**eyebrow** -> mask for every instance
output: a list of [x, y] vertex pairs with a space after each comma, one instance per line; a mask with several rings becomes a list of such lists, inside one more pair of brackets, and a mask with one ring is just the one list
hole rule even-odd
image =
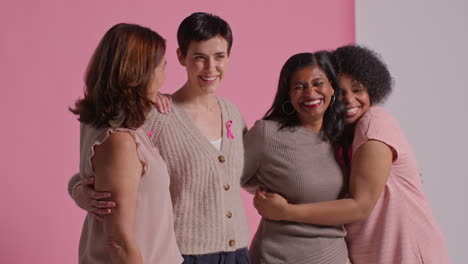
[[[196, 55], [200, 55], [207, 56], [206, 54], [199, 52], [195, 52], [191, 55], [195, 56]], [[213, 55], [223, 55], [228, 53], [226, 52], [222, 51], [224, 52], [218, 52]]]
[[[324, 78], [323, 77], [320, 77], [312, 79], [312, 82], [320, 80], [324, 80]], [[292, 85], [298, 84], [302, 84], [302, 82], [298, 81], [291, 84], [294, 84]]]

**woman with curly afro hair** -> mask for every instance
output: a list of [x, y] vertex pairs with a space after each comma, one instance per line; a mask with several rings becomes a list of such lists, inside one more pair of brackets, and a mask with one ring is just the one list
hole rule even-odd
[[450, 263], [448, 252], [443, 235], [433, 215], [429, 202], [424, 194], [422, 180], [412, 148], [395, 118], [379, 105], [388, 97], [392, 90], [392, 78], [385, 64], [373, 50], [357, 45], [339, 47], [334, 53], [335, 66], [338, 73], [342, 93], [341, 100], [345, 106], [345, 118], [346, 126], [341, 151], [343, 159], [350, 170], [349, 199], [342, 200], [342, 220], [349, 216], [347, 228], [347, 237], [350, 259], [354, 264], [367, 263], [428, 263], [441, 264]]
[[450, 262], [443, 235], [432, 213], [431, 208], [423, 190], [421, 175], [418, 169], [416, 159], [411, 147], [396, 120], [379, 105], [388, 97], [392, 90], [392, 78], [385, 64], [376, 53], [369, 49], [358, 45], [351, 45], [338, 48], [333, 53], [334, 66], [338, 76], [341, 93], [339, 98], [345, 107], [345, 131], [337, 150], [338, 158], [349, 171], [349, 186], [348, 195], [343, 199], [303, 204], [291, 204], [278, 194], [270, 194], [268, 198], [257, 200], [256, 207], [263, 216], [271, 220], [284, 220], [326, 226], [335, 226], [346, 224], [347, 235], [346, 239], [350, 259], [353, 264], [414, 264], [421, 263], [446, 264]]

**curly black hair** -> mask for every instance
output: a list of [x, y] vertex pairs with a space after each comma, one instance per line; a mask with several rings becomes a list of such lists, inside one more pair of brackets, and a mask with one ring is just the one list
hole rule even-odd
[[374, 51], [366, 47], [358, 45], [348, 45], [337, 48], [332, 54], [336, 71], [338, 75], [348, 75], [366, 88], [369, 95], [371, 105], [383, 103], [388, 96], [392, 92], [393, 84], [393, 79], [386, 65], [378, 54]]

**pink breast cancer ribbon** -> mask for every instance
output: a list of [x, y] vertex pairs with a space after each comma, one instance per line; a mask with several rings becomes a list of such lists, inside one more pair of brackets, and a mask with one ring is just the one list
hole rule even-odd
[[153, 137], [154, 133], [154, 131], [149, 131], [148, 135], [150, 139]]
[[232, 120], [228, 120], [230, 121], [226, 122], [227, 136], [227, 138], [232, 139], [236, 138], [235, 137], [232, 132]]

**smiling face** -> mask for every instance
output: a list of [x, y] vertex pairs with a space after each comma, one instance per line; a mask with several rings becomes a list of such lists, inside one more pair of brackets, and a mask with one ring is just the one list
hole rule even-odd
[[368, 110], [371, 105], [369, 95], [366, 88], [360, 83], [354, 80], [351, 76], [347, 75], [339, 75], [339, 81], [342, 94], [339, 99], [342, 101], [345, 108], [345, 120], [346, 124], [353, 124], [358, 121], [361, 116]]
[[206, 93], [214, 93], [217, 89], [223, 79], [226, 72], [229, 59], [228, 48], [228, 44], [226, 40], [219, 36], [217, 36], [210, 39], [202, 41], [192, 41], [189, 45], [186, 56], [183, 56], [180, 50], [177, 51], [179, 62], [186, 67], [188, 78], [188, 84], [191, 89], [199, 89]]
[[321, 129], [324, 115], [331, 101], [331, 97], [334, 95], [334, 91], [324, 71], [320, 67], [314, 66], [308, 66], [294, 73], [291, 78], [289, 96], [290, 100], [296, 111], [302, 126], [307, 126], [312, 124], [319, 125], [318, 129]]

